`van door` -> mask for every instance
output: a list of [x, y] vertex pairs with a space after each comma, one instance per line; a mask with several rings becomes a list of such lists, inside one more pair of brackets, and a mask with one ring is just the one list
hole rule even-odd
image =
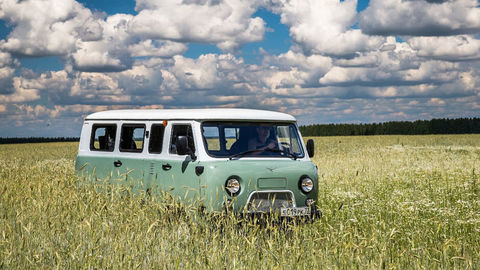
[[91, 125], [91, 129], [89, 133], [85, 133], [86, 136], [90, 135], [88, 146], [88, 149], [83, 150], [81, 156], [79, 152], [76, 162], [76, 165], [80, 175], [87, 176], [92, 180], [105, 180], [112, 175], [113, 166], [115, 151], [115, 146], [117, 139], [117, 125], [114, 123], [100, 123], [98, 122]]
[[166, 156], [168, 152], [168, 139], [165, 135], [166, 130], [165, 125], [162, 121], [155, 121], [147, 123], [150, 127], [147, 132], [148, 136], [148, 155], [147, 162], [145, 163], [147, 174], [145, 178], [145, 184], [149, 192], [159, 193], [162, 191], [169, 191], [171, 184], [169, 178], [168, 171], [164, 170], [167, 166], [164, 164], [169, 164]]
[[177, 154], [176, 145], [175, 146], [176, 141], [179, 136], [186, 136], [187, 138], [189, 150], [197, 156], [196, 144], [194, 138], [193, 129], [191, 123], [184, 123], [178, 122], [170, 125], [170, 133], [168, 153], [167, 158], [162, 165], [162, 168], [167, 176], [166, 182], [171, 194], [183, 201], [190, 203], [196, 202], [200, 196], [200, 187], [199, 178], [195, 172], [195, 168], [198, 162], [189, 155], [181, 155]]
[[112, 164], [117, 172], [115, 175], [118, 179], [116, 180], [126, 184], [132, 188], [134, 192], [140, 191], [145, 191], [147, 188], [144, 183], [145, 171], [145, 161], [144, 146], [146, 130], [146, 125], [143, 123], [136, 123], [124, 122], [121, 126], [119, 146], [119, 152]]

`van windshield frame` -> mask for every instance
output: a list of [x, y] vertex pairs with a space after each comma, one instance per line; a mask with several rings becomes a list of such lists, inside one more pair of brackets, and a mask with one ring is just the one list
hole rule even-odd
[[262, 157], [291, 158], [295, 159], [305, 157], [304, 147], [297, 127], [294, 123], [288, 122], [264, 122], [240, 121], [236, 122], [216, 121], [202, 122], [201, 130], [205, 151], [209, 156], [217, 158], [225, 158]]

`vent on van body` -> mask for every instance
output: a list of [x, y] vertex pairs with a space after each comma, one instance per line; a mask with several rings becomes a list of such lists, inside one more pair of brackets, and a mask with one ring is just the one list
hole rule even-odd
[[151, 162], [150, 163], [150, 170], [149, 171], [150, 175], [154, 175], [155, 173], [155, 163]]

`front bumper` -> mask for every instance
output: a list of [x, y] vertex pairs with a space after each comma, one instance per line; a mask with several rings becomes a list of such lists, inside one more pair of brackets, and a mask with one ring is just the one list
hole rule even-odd
[[269, 190], [267, 191], [255, 191], [250, 194], [245, 205], [239, 208], [233, 206], [235, 202], [229, 199], [224, 202], [223, 207], [225, 211], [239, 213], [243, 215], [254, 216], [277, 216], [283, 218], [310, 218], [314, 219], [322, 217], [322, 211], [318, 209], [315, 205], [297, 206], [295, 202], [295, 196], [293, 192], [288, 190]]

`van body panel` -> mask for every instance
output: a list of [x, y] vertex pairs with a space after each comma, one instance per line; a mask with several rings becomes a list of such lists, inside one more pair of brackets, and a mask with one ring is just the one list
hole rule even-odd
[[164, 189], [161, 190], [169, 193], [175, 198], [185, 202], [185, 203], [189, 204], [197, 202], [200, 198], [200, 188], [199, 177], [195, 173], [195, 167], [199, 162], [192, 161], [189, 156], [184, 160], [172, 160], [167, 162], [172, 168], [164, 172], [164, 179], [160, 180], [165, 182]]
[[[317, 168], [310, 162], [289, 160], [271, 160], [265, 159], [260, 162], [256, 160], [241, 159], [234, 160], [211, 162], [201, 162], [200, 164], [205, 168], [204, 173], [200, 176], [204, 179], [205, 185], [205, 190], [204, 205], [211, 211], [221, 211], [226, 201], [230, 199], [233, 203], [232, 207], [234, 211], [243, 211], [248, 199], [252, 192], [261, 191], [283, 191], [287, 190], [293, 192], [296, 206], [305, 206], [305, 201], [310, 198], [316, 201], [318, 194], [318, 184]], [[225, 191], [224, 185], [228, 178], [234, 176], [240, 180], [241, 185], [241, 189], [238, 195], [234, 196], [228, 195]], [[312, 192], [305, 194], [299, 190], [299, 181], [302, 176], [307, 176], [313, 180], [315, 184]], [[265, 180], [271, 184], [268, 186], [258, 186], [259, 181]]]
[[109, 178], [119, 178], [118, 172], [114, 168], [113, 164], [114, 160], [114, 156], [88, 156], [78, 155], [76, 159], [76, 170], [78, 175], [84, 177], [91, 178], [91, 180], [103, 180]]

